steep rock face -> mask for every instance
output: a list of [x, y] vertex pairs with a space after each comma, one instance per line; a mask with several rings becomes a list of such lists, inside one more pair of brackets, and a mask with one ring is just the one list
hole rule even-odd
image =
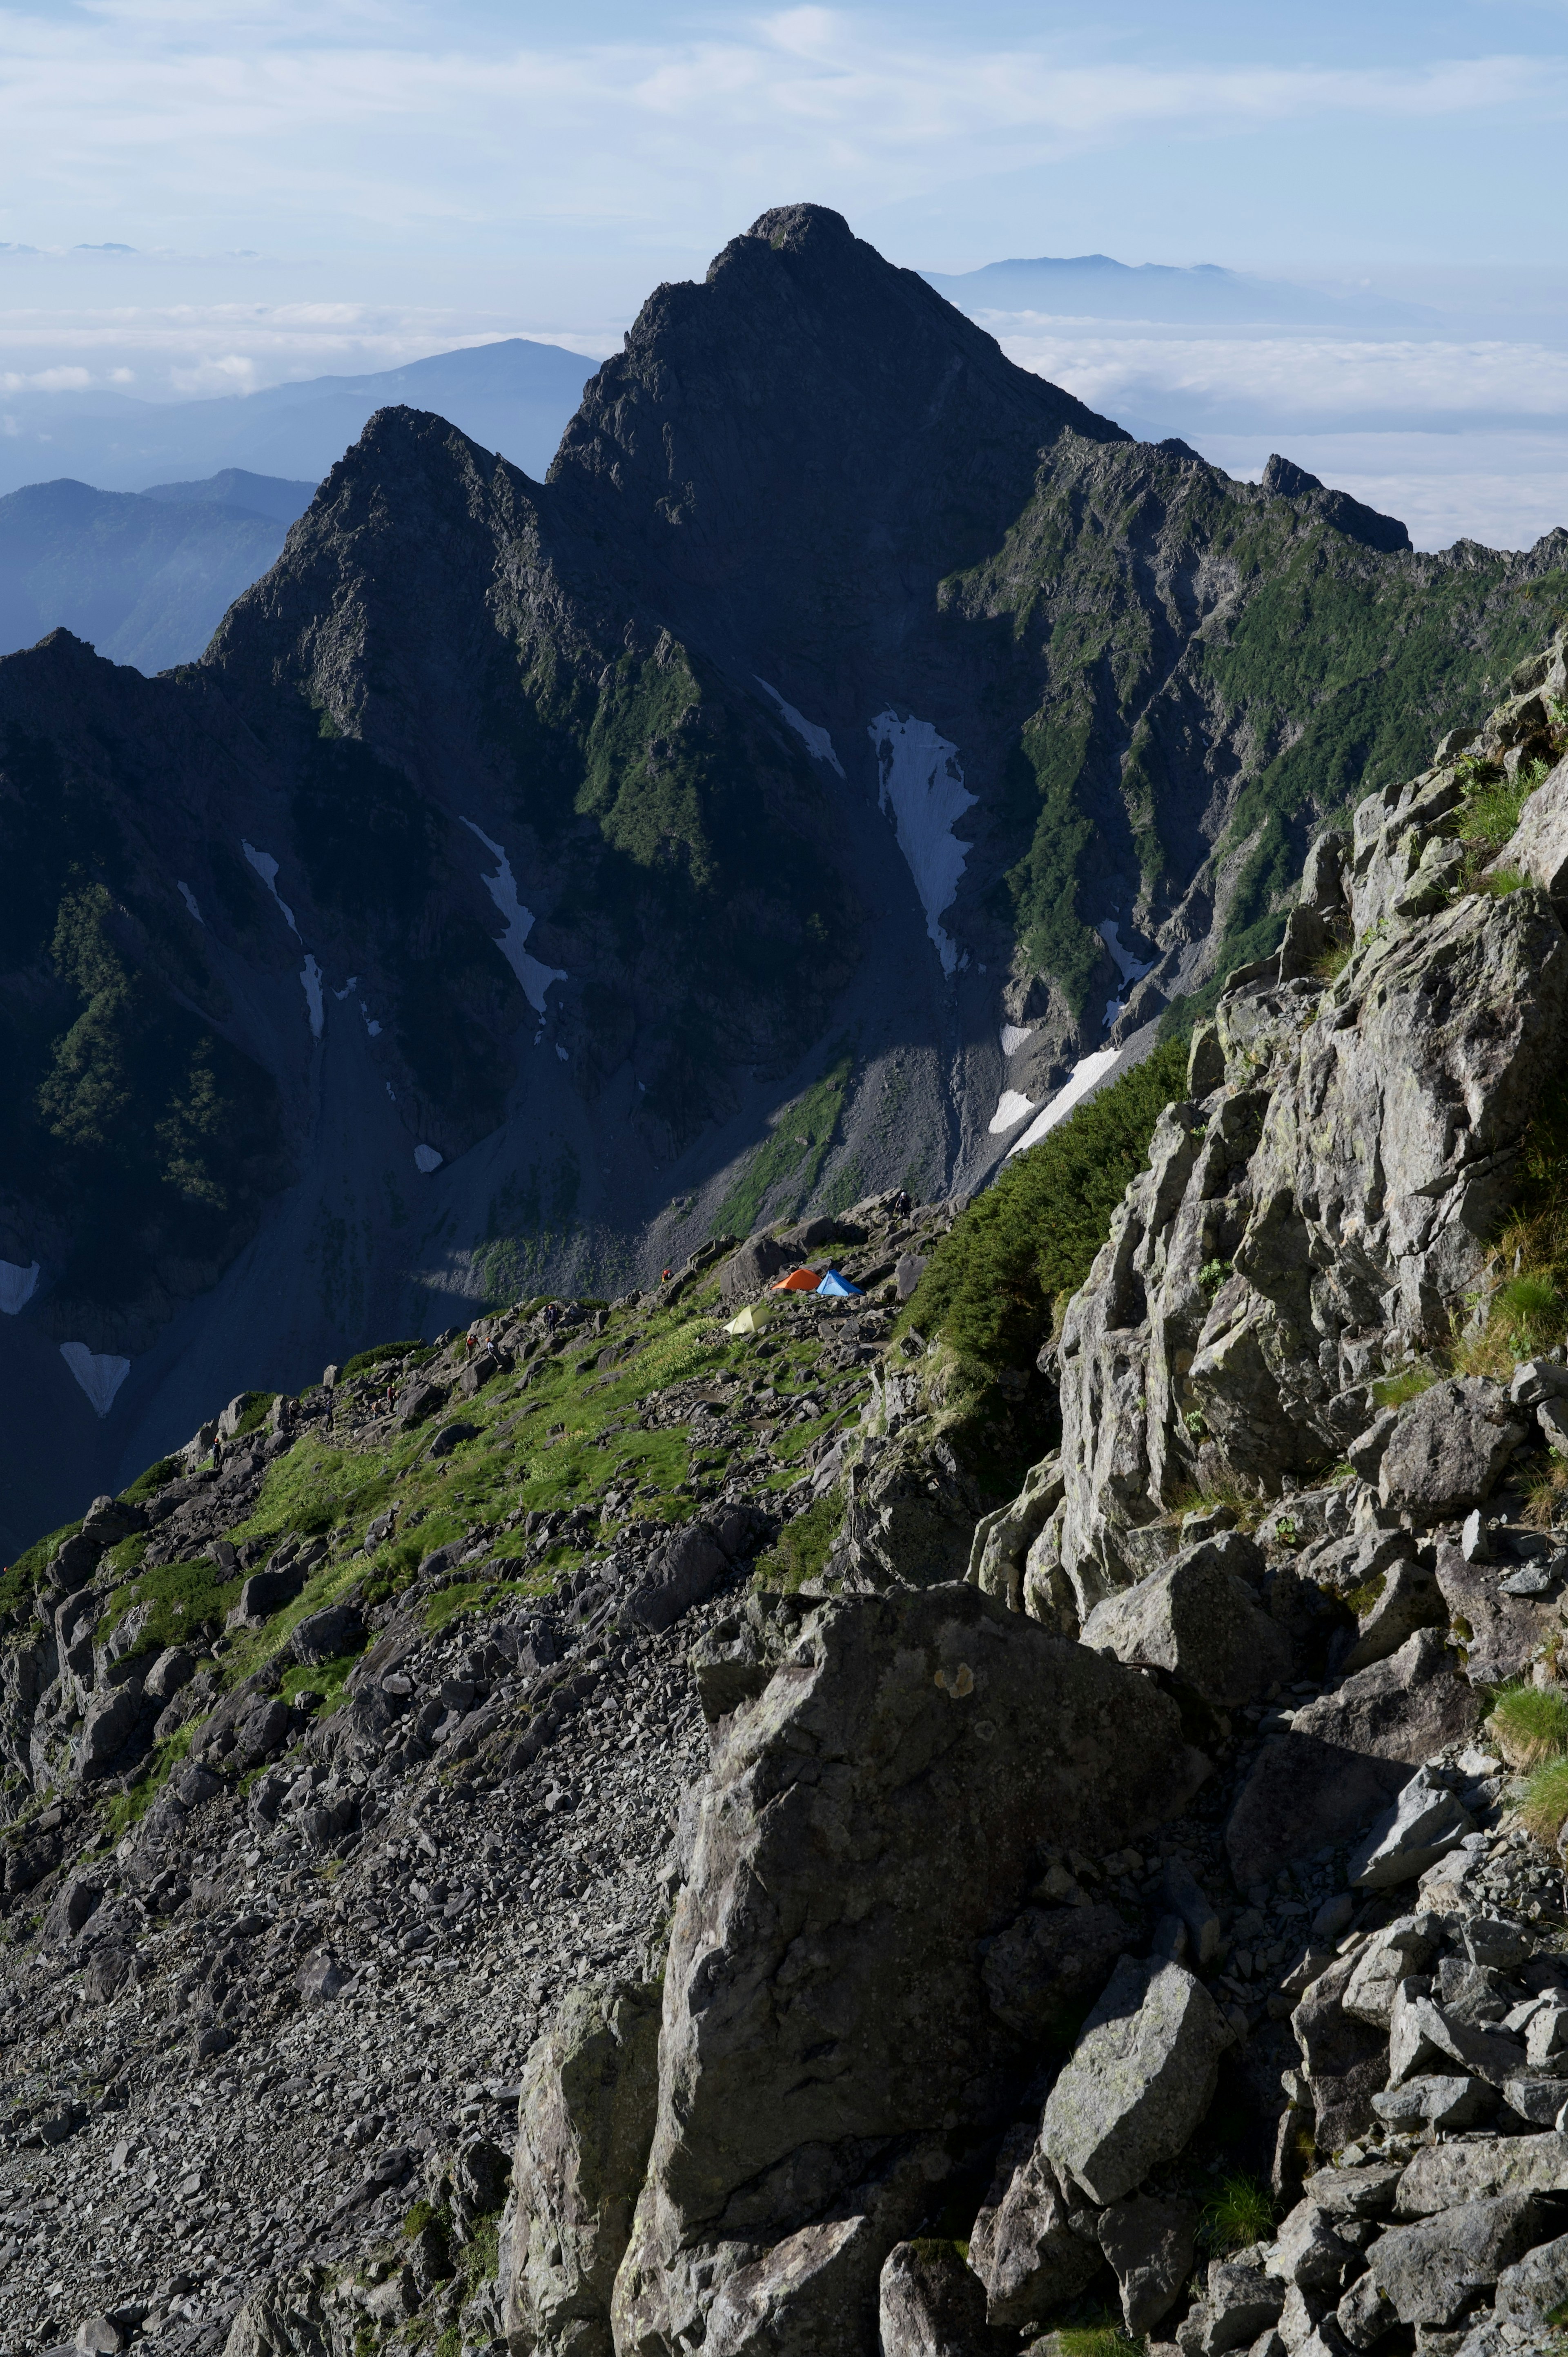
[[[21, 1146], [0, 1212], [0, 1310], [20, 1300], [0, 1383], [28, 1470], [10, 1547], [64, 1513], [68, 1492], [128, 1480], [244, 1381], [298, 1385], [365, 1329], [429, 1328], [542, 1284], [618, 1292], [718, 1232], [902, 1183], [931, 1200], [983, 1178], [1086, 1056], [1118, 1049], [1212, 971], [1223, 940], [1268, 946], [1305, 830], [1355, 773], [1376, 784], [1409, 770], [1416, 735], [1452, 719], [1529, 629], [1517, 591], [1562, 569], [1556, 541], [1521, 558], [1380, 549], [1326, 495], [1235, 484], [1181, 448], [1144, 446], [1007, 361], [982, 331], [819, 207], [769, 212], [696, 285], [660, 289], [593, 386], [544, 485], [413, 410], [380, 412], [197, 665], [151, 683], [54, 643], [0, 663], [0, 872], [27, 876], [28, 917], [1, 1002]], [[106, 1251], [105, 1177], [128, 1155], [146, 1184]], [[73, 867], [102, 876], [84, 963]], [[1340, 651], [1375, 635], [1387, 652], [1371, 680]], [[102, 942], [124, 972], [104, 999]]]
[[[952, 2163], [943, 2139], [980, 2137], [1004, 2109], [1017, 2041], [989, 2006], [977, 1943], [1015, 1914], [1051, 1839], [1120, 1842], [1180, 1807], [1207, 1768], [1183, 1743], [1176, 1708], [1138, 1674], [1058, 1640], [961, 1586], [826, 1606], [756, 1701], [738, 1709], [718, 1744], [666, 1973], [658, 2114], [649, 2172], [614, 2300], [618, 2350], [666, 2357], [707, 2308], [720, 2281], [751, 2268], [771, 2284], [791, 2235], [811, 2234], [815, 2282], [823, 2213], [840, 2222], [832, 2250], [856, 2248], [855, 2297], [874, 2313], [876, 2270]], [[849, 2300], [813, 2346], [851, 2351], [867, 2346], [866, 2322]]]
[[[1219, 1003], [1213, 1049], [1200, 1039], [1193, 1062], [1223, 1058], [1222, 1085], [1162, 1116], [1146, 1175], [1134, 1184], [1089, 1281], [1070, 1307], [1061, 1342], [1064, 1498], [1051, 1536], [1081, 1611], [1153, 1567], [1174, 1543], [1159, 1508], [1187, 1482], [1228, 1479], [1266, 1495], [1337, 1458], [1374, 1415], [1366, 1380], [1447, 1336], [1505, 1207], [1520, 1137], [1557, 1059], [1568, 994], [1568, 945], [1545, 895], [1530, 887], [1499, 900], [1469, 892], [1431, 912], [1404, 912], [1397, 887], [1359, 899], [1358, 945], [1332, 983], [1304, 967], [1295, 939], [1337, 912], [1303, 909], [1267, 972], [1239, 975]], [[1363, 873], [1414, 831], [1402, 797], [1374, 834], [1358, 813]]]

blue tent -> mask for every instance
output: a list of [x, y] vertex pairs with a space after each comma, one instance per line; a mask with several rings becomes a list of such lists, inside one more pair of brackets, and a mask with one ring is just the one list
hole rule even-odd
[[831, 1265], [816, 1289], [819, 1294], [833, 1297], [863, 1297], [862, 1289], [852, 1284]]

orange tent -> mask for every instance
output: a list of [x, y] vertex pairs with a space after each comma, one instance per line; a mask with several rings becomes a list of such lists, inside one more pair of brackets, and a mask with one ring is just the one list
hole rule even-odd
[[817, 1290], [821, 1281], [819, 1273], [808, 1267], [802, 1267], [795, 1270], [771, 1286], [768, 1289], [775, 1291], [813, 1292]]

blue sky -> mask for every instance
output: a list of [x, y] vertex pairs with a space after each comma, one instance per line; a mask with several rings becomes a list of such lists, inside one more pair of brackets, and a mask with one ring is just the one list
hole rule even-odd
[[[834, 205], [894, 260], [953, 272], [1008, 255], [1105, 251], [1124, 261], [1197, 262], [1418, 297], [1436, 309], [1402, 405], [1398, 351], [1253, 343], [1170, 351], [1055, 325], [992, 321], [1011, 350], [1098, 397], [1188, 433], [1241, 472], [1262, 464], [1274, 413], [1301, 436], [1445, 436], [1424, 472], [1525, 486], [1508, 496], [1461, 492], [1452, 516], [1518, 536], [1568, 504], [1560, 363], [1568, 285], [1556, 167], [1568, 98], [1566, 0], [1384, 0], [1381, 5], [1018, 6], [1011, 1], [745, 11], [636, 5], [327, 5], [293, 0], [51, 0], [0, 10], [0, 242], [36, 251], [0, 254], [0, 390], [113, 382], [144, 397], [231, 390], [521, 331], [608, 350], [652, 283], [701, 273], [713, 251], [768, 204], [804, 196]], [[1422, 475], [1418, 457], [1341, 443], [1360, 485]]]

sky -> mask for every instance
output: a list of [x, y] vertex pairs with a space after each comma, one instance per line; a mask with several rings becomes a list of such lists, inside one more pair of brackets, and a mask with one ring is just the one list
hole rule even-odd
[[0, 7], [0, 395], [113, 388], [142, 400], [234, 393], [521, 333], [607, 353], [659, 280], [700, 275], [714, 252], [770, 204], [803, 198], [835, 206], [893, 261], [957, 274], [1007, 257], [1102, 252], [1126, 263], [1210, 264], [1360, 297], [1360, 316], [1328, 331], [1213, 331], [1000, 312], [985, 318], [1009, 351], [1143, 432], [1178, 432], [1236, 474], [1257, 474], [1271, 447], [1406, 517], [1423, 545], [1469, 535], [1517, 546], [1568, 517], [1568, 267], [1554, 169], [1568, 107], [1568, 0], [1321, 0], [1308, 12], [1226, 3], [1015, 6], [1011, 0], [747, 10], [583, 0], [571, 9], [496, 1], [49, 0]]

